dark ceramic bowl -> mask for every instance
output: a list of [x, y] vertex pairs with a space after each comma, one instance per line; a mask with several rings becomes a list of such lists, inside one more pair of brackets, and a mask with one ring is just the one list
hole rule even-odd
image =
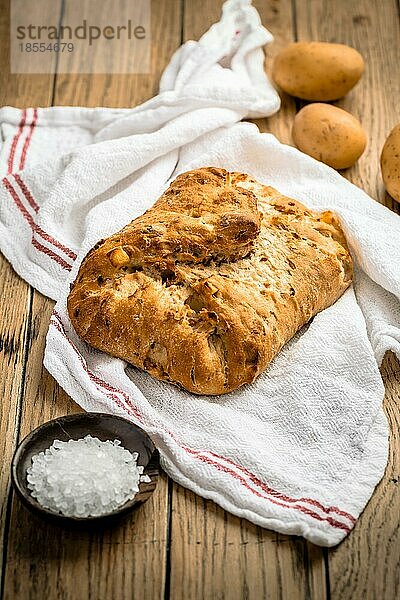
[[[159, 455], [152, 441], [144, 431], [129, 421], [121, 417], [102, 413], [80, 413], [61, 417], [43, 424], [29, 434], [19, 445], [14, 454], [11, 467], [11, 475], [12, 483], [17, 494], [25, 506], [33, 512], [48, 519], [61, 523], [92, 524], [112, 520], [125, 514], [133, 508], [145, 502], [156, 488], [159, 472]], [[144, 466], [144, 473], [150, 477], [151, 483], [140, 482], [139, 487], [139, 492], [131, 499], [118, 508], [99, 516], [89, 517], [74, 517], [66, 516], [43, 507], [32, 495], [27, 486], [27, 470], [31, 463], [32, 456], [50, 447], [55, 440], [67, 441], [71, 439], [78, 440], [89, 434], [103, 441], [119, 439], [122, 446], [132, 452], [138, 452], [137, 464]]]

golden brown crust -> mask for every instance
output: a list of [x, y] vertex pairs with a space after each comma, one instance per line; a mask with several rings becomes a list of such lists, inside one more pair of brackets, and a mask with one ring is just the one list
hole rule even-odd
[[179, 385], [196, 394], [224, 394], [252, 381], [264, 370], [284, 344], [315, 314], [334, 303], [351, 283], [352, 263], [340, 225], [332, 212], [316, 214], [301, 204], [256, 181], [247, 175], [210, 167], [187, 172], [178, 177], [149, 211], [106, 240], [99, 242], [83, 261], [68, 299], [68, 311], [75, 329], [82, 338], [95, 347], [127, 361], [159, 378]]

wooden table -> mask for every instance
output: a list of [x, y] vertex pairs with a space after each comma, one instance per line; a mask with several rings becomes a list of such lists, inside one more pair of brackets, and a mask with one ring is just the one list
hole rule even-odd
[[[12, 453], [19, 440], [41, 423], [60, 415], [80, 410], [42, 367], [45, 336], [53, 303], [32, 289], [15, 274], [5, 259], [0, 258], [1, 317], [0, 332], [1, 365], [0, 496], [1, 505], [0, 542], [2, 549], [2, 591], [6, 599], [83, 599], [100, 600], [173, 598], [177, 599], [325, 599], [329, 600], [392, 599], [400, 596], [400, 434], [399, 399], [400, 365], [393, 355], [387, 355], [381, 368], [386, 388], [385, 409], [392, 429], [387, 471], [351, 535], [338, 547], [327, 551], [299, 538], [289, 537], [262, 529], [233, 516], [172, 482], [164, 474], [152, 499], [118, 527], [95, 533], [64, 531], [37, 520], [22, 507], [10, 490], [9, 469]], [[275, 53], [290, 41], [308, 39], [347, 43], [357, 48], [366, 60], [366, 72], [356, 88], [339, 104], [360, 118], [368, 134], [369, 145], [359, 163], [343, 174], [398, 213], [400, 208], [384, 192], [379, 167], [379, 156], [385, 136], [400, 119], [400, 60], [399, 17], [397, 0], [255, 0], [263, 21], [275, 35], [275, 43], [268, 47], [267, 70]], [[152, 6], [152, 67], [149, 75], [8, 75], [8, 3], [4, 0], [0, 18], [2, 51], [0, 55], [2, 79], [0, 103], [18, 106], [78, 105], [133, 106], [156, 94], [159, 78], [173, 51], [185, 40], [198, 37], [220, 16], [220, 0], [154, 0]], [[261, 131], [271, 131], [283, 142], [291, 143], [290, 128], [299, 104], [292, 98], [284, 97], [281, 111], [270, 119], [257, 121]]]

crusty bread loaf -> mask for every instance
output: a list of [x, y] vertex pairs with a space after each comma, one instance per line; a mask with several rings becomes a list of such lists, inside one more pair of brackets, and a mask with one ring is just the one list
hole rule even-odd
[[259, 183], [247, 175], [210, 167], [195, 170], [179, 175], [152, 208], [110, 238], [100, 241], [84, 259], [68, 299], [68, 309], [71, 321], [79, 335], [94, 347], [121, 358], [160, 379], [179, 385], [196, 394], [223, 394], [251, 382], [263, 371], [286, 342], [313, 316], [336, 301], [351, 283], [352, 263], [339, 223], [331, 212], [316, 214], [297, 201], [283, 196], [272, 188]]

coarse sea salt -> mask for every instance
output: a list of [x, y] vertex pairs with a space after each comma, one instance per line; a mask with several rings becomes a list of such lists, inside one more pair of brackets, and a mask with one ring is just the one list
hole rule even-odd
[[82, 439], [65, 442], [57, 440], [46, 450], [32, 457], [32, 464], [27, 470], [28, 487], [33, 497], [44, 507], [67, 516], [82, 517], [99, 516], [115, 509], [134, 497], [139, 490], [139, 483], [152, 481], [147, 475], [143, 475], [143, 466], [137, 466], [138, 454], [123, 448], [119, 440], [102, 441], [95, 437], [88, 435]]

